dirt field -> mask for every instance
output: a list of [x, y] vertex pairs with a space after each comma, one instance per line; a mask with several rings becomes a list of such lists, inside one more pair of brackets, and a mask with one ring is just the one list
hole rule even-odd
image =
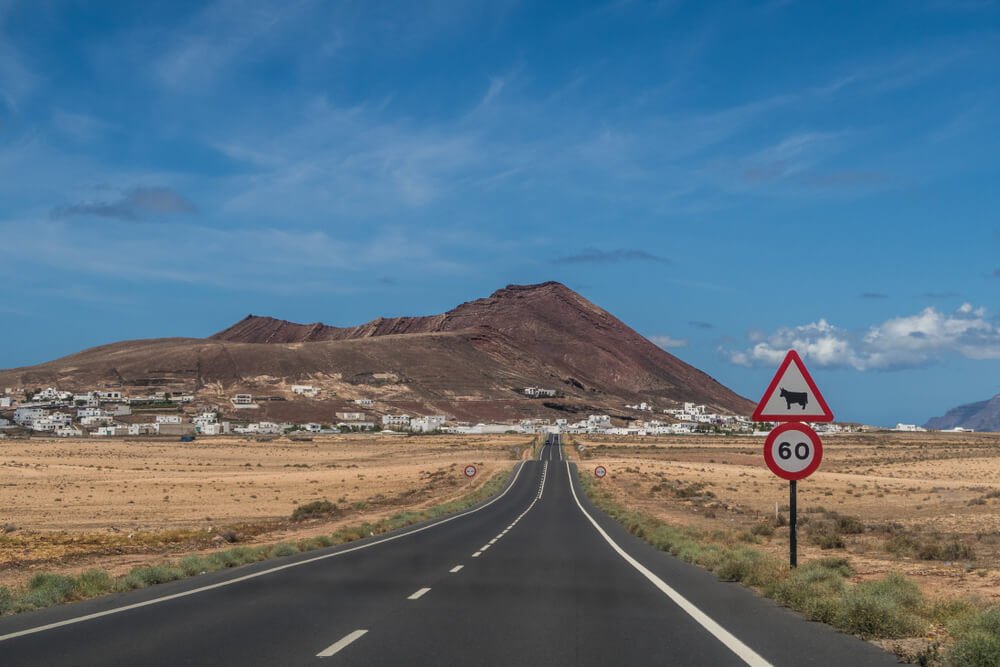
[[[1000, 598], [1000, 434], [877, 434], [830, 436], [824, 438], [824, 460], [818, 473], [798, 483], [799, 561], [834, 555], [848, 557], [860, 581], [894, 570], [915, 577], [929, 593], [970, 594], [993, 600]], [[725, 527], [754, 531], [764, 548], [787, 558], [788, 531], [775, 516], [787, 517], [788, 483], [774, 476], [763, 464], [763, 438], [688, 436], [633, 439], [580, 436], [573, 443], [585, 445], [584, 462], [589, 470], [599, 463], [608, 466], [609, 475], [604, 481], [626, 505], [655, 514], [672, 522], [707, 530]]]
[[[426, 507], [463, 495], [472, 488], [461, 472], [465, 464], [475, 463], [479, 470], [473, 484], [480, 485], [500, 470], [506, 470], [531, 442], [531, 436], [422, 436], [345, 435], [317, 437], [311, 442], [292, 442], [283, 438], [268, 443], [229, 438], [205, 438], [189, 444], [163, 440], [7, 440], [0, 445], [0, 584], [18, 583], [38, 570], [75, 571], [95, 566], [119, 573], [146, 561], [239, 543], [267, 544], [327, 532], [339, 525], [373, 520], [407, 509]], [[336, 504], [339, 512], [328, 520], [294, 523], [289, 519], [296, 506], [325, 498]]]

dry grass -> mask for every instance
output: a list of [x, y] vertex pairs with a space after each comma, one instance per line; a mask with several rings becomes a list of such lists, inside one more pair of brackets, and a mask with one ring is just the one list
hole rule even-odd
[[[4, 442], [0, 456], [0, 475], [4, 490], [0, 511], [0, 547], [0, 585], [22, 585], [36, 572], [53, 570], [74, 574], [95, 566], [116, 574], [169, 557], [200, 551], [226, 549], [234, 544], [269, 545], [317, 536], [339, 526], [389, 517], [403, 510], [418, 510], [462, 496], [471, 488], [460, 470], [469, 462], [480, 468], [473, 487], [510, 466], [512, 459], [531, 449], [531, 437], [412, 437], [365, 435], [317, 437], [311, 442], [293, 443], [283, 439], [268, 443], [226, 438], [200, 439], [190, 444], [161, 440], [39, 440]], [[320, 505], [324, 500], [337, 510]]]

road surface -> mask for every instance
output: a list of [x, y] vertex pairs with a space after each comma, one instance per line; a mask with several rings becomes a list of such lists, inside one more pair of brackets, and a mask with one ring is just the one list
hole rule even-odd
[[576, 466], [565, 460], [555, 435], [540, 450], [540, 459], [517, 464], [512, 482], [495, 498], [463, 514], [364, 541], [0, 620], [0, 665], [164, 665], [353, 665], [548, 665], [761, 665], [894, 665], [897, 661], [871, 645], [798, 616], [736, 584], [719, 582], [713, 575], [648, 547], [588, 503], [576, 479]]

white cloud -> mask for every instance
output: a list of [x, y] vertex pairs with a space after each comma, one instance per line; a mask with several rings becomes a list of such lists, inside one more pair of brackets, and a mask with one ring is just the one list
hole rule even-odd
[[649, 340], [658, 346], [664, 349], [680, 348], [688, 345], [688, 340], [684, 339], [677, 339], [667, 335], [656, 335], [647, 337]]
[[820, 367], [848, 367], [860, 370], [887, 370], [928, 365], [951, 355], [958, 355], [973, 359], [987, 359], [1000, 358], [1000, 328], [985, 319], [986, 309], [965, 303], [950, 315], [929, 307], [914, 315], [893, 318], [871, 327], [866, 332], [857, 333], [836, 327], [825, 320], [793, 327], [783, 327], [768, 335], [758, 335], [750, 348], [739, 350], [723, 350], [731, 362], [741, 365], [777, 365], [789, 349], [795, 349], [813, 364]]

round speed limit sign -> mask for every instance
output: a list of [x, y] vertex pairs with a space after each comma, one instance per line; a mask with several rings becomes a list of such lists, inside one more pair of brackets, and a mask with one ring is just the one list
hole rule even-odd
[[780, 425], [770, 432], [765, 441], [764, 448], [764, 458], [769, 469], [779, 477], [792, 481], [805, 478], [817, 470], [822, 460], [823, 449], [820, 439], [814, 430], [805, 424], [792, 422]]
[[476, 466], [472, 465], [467, 465], [464, 470], [465, 477], [471, 478], [475, 476], [477, 472]]
[[600, 479], [605, 477], [607, 473], [606, 467], [600, 465], [595, 468], [594, 473], [596, 477]]

